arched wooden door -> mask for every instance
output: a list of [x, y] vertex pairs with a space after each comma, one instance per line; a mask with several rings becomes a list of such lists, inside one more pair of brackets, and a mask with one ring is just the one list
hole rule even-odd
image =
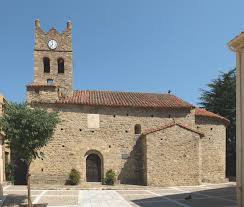
[[86, 163], [86, 181], [89, 182], [101, 182], [101, 161], [100, 157], [96, 154], [91, 154], [87, 156]]

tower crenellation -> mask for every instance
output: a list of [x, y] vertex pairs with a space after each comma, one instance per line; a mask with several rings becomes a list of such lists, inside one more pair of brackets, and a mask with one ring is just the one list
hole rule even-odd
[[35, 20], [35, 34], [34, 57], [34, 79], [32, 84], [27, 86], [27, 90], [28, 94], [27, 101], [32, 102], [36, 101], [39, 102], [53, 102], [62, 97], [72, 95], [73, 91], [73, 64], [72, 41], [72, 22], [68, 20], [67, 24], [66, 29], [62, 32], [57, 31], [53, 26], [47, 33], [41, 27], [40, 20]]
[[72, 51], [72, 22], [70, 21], [67, 22], [67, 26], [63, 32], [61, 32], [57, 31], [55, 27], [53, 27], [47, 32], [44, 31], [41, 27], [40, 21], [36, 19], [35, 24], [35, 50], [45, 50], [50, 51], [50, 49], [48, 46], [48, 41], [51, 39], [55, 39], [59, 44], [58, 43], [56, 50], [55, 48], [55, 52], [66, 51]]

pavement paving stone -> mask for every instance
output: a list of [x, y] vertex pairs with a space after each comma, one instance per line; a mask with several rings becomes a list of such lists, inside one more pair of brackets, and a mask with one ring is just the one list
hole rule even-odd
[[184, 187], [180, 186], [182, 187], [175, 187], [173, 188], [181, 191], [188, 191], [193, 192], [202, 191], [209, 190], [209, 188], [200, 186], [199, 187], [197, 186], [182, 186]]
[[151, 192], [162, 195], [167, 196], [165, 195], [169, 195], [182, 194], [182, 191], [181, 190], [173, 189], [162, 189], [160, 190], [151, 190]]
[[134, 201], [140, 200], [138, 201], [145, 199], [152, 199], [157, 200], [161, 200], [163, 199], [159, 197], [155, 197], [155, 195], [122, 195], [125, 200]]
[[43, 195], [45, 196], [42, 196], [38, 203], [48, 203], [49, 206], [59, 206], [74, 205], [78, 205], [78, 201], [77, 196], [49, 196]]
[[129, 195], [133, 194], [131, 195], [135, 194], [139, 194], [138, 195], [142, 194], [143, 195], [148, 194], [149, 195], [152, 193], [149, 193], [145, 190], [135, 191], [137, 190], [128, 190], [130, 191], [126, 190], [118, 190], [116, 191], [122, 195], [126, 194], [125, 195], [131, 194]]
[[217, 189], [209, 189], [204, 191], [200, 191], [197, 193], [199, 193], [211, 196], [218, 196], [216, 197], [220, 196], [220, 197], [224, 195], [232, 195], [236, 193], [236, 190], [233, 188], [221, 188]]
[[78, 190], [74, 191], [76, 190], [59, 190], [57, 191], [53, 190], [49, 190], [44, 194], [46, 195], [50, 195], [51, 197], [51, 195], [55, 196], [59, 195], [62, 196], [60, 195], [66, 196], [70, 196], [68, 195], [73, 196], [78, 196], [79, 192]]
[[132, 203], [131, 205], [134, 207], [180, 207], [180, 206], [174, 203], [166, 201], [162, 201], [160, 202], [146, 202]]
[[233, 205], [231, 206], [236, 205], [236, 202], [232, 201], [223, 200], [216, 198], [210, 198], [206, 199], [193, 199], [185, 201], [180, 201], [183, 203], [191, 207], [223, 207]]
[[[32, 201], [36, 201], [38, 203], [48, 203], [50, 207], [55, 207], [59, 206], [66, 207], [130, 207], [128, 206], [137, 207], [236, 207], [236, 193], [234, 185], [226, 185], [216, 185], [172, 187], [164, 188], [145, 187], [140, 189], [136, 189], [100, 190], [83, 190], [72, 188], [70, 190], [64, 189], [59, 189], [39, 190], [41, 189], [32, 190]], [[27, 194], [26, 186], [7, 186], [3, 193], [8, 195], [6, 198], [3, 206], [11, 206], [26, 202]], [[193, 199], [185, 200], [185, 198], [191, 194]]]
[[118, 193], [116, 191], [106, 190], [101, 191], [97, 190], [83, 190], [85, 191], [80, 191], [80, 198], [79, 196], [80, 202], [81, 200], [80, 206], [85, 207], [94, 207], [98, 206], [107, 207], [128, 207], [130, 206], [128, 202], [126, 202], [122, 196]]
[[[4, 201], [3, 206], [10, 206], [12, 207], [18, 205], [22, 203], [27, 203], [27, 196], [23, 195], [9, 195]], [[31, 197], [32, 201], [34, 201], [36, 197], [34, 196]]]
[[17, 185], [9, 185], [11, 186], [7, 186], [6, 191], [13, 190], [27, 190], [27, 186]]
[[171, 195], [167, 196], [167, 197], [171, 199], [178, 200], [184, 200], [190, 196], [191, 196], [192, 199], [205, 199], [209, 197], [205, 195], [202, 195], [201, 193], [201, 195], [193, 193], [182, 193], [180, 194]]
[[225, 198], [224, 199], [236, 201], [237, 200], [236, 195], [230, 195], [226, 196], [221, 196], [221, 198]]
[[[24, 190], [13, 190], [9, 191], [4, 191], [4, 194], [13, 195], [27, 195], [27, 190], [23, 191]], [[31, 195], [33, 196], [38, 195], [43, 191], [31, 191]]]

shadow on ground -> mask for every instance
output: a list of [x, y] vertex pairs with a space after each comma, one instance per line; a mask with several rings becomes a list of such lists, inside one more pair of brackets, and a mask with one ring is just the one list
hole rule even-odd
[[22, 203], [26, 203], [27, 201], [27, 196], [25, 195], [11, 194], [7, 196], [2, 206], [14, 206], [18, 205]]
[[188, 207], [232, 207], [236, 206], [236, 192], [235, 187], [229, 187], [207, 190], [195, 191], [191, 191], [189, 187], [183, 187], [181, 189], [189, 192], [185, 193], [185, 192], [172, 195], [169, 194], [171, 193], [164, 190], [153, 190], [154, 194], [155, 192], [155, 197], [153, 197], [142, 199], [131, 200], [132, 203], [136, 204], [136, 206], [145, 207], [177, 207], [181, 206]]

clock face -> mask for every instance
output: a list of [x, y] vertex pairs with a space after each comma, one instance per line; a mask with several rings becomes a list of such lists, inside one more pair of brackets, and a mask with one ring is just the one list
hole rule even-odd
[[48, 43], [48, 47], [51, 49], [56, 49], [57, 46], [57, 42], [54, 40], [50, 40]]

